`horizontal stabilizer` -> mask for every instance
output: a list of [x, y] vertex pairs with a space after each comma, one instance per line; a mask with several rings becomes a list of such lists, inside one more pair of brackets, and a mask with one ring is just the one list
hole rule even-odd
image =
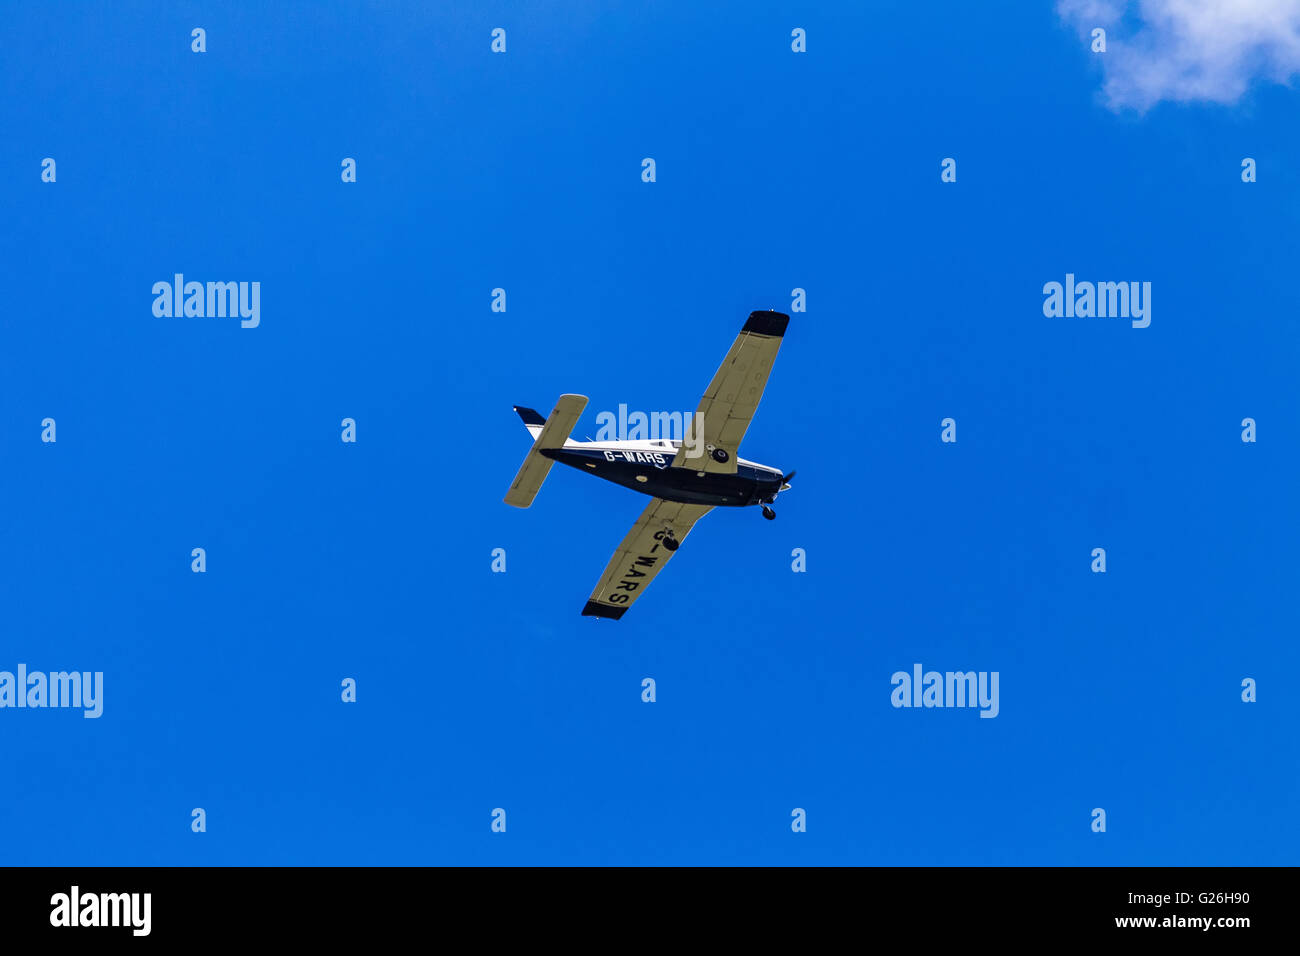
[[541, 450], [562, 447], [569, 437], [588, 401], [586, 396], [566, 394], [561, 396], [549, 417], [542, 423], [539, 414], [531, 409], [514, 406], [531, 433], [535, 424], [541, 424], [533, 445], [520, 468], [504, 500], [507, 504], [524, 509], [531, 505], [553, 464], [553, 459], [540, 454]]

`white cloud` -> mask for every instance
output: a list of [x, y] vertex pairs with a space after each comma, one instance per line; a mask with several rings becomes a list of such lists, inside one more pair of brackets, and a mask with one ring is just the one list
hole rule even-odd
[[1086, 38], [1095, 26], [1107, 30], [1107, 51], [1099, 55], [1106, 75], [1104, 92], [1111, 109], [1132, 108], [1144, 111], [1162, 100], [1234, 103], [1257, 81], [1287, 84], [1300, 70], [1300, 0], [1096, 0], [1059, 0], [1057, 12]]

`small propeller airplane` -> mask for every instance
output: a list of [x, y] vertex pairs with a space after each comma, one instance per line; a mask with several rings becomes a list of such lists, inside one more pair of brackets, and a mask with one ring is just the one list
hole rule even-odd
[[698, 520], [716, 506], [761, 506], [765, 519], [776, 518], [771, 506], [795, 474], [739, 458], [737, 449], [756, 411], [789, 321], [789, 315], [772, 311], [752, 312], [703, 395], [686, 440], [576, 441], [569, 437], [588, 401], [586, 396], [564, 394], [546, 419], [532, 408], [514, 407], [535, 440], [504, 499], [509, 506], [530, 507], [555, 461], [559, 462], [651, 496], [650, 502], [611, 558], [581, 614], [617, 620], [637, 600], [676, 551]]

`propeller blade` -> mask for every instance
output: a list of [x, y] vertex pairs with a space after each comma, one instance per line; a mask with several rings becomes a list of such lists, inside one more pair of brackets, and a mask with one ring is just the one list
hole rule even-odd
[[796, 473], [793, 469], [791, 472], [783, 476], [782, 483], [788, 483], [790, 479], [794, 477]]

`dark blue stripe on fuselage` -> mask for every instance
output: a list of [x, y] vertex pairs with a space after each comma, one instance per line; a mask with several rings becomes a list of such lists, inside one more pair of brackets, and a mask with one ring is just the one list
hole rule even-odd
[[675, 455], [675, 450], [651, 451], [563, 447], [539, 450], [541, 454], [554, 460], [645, 494], [671, 501], [718, 506], [743, 506], [757, 504], [775, 495], [780, 486], [780, 476], [742, 463], [735, 474], [700, 474], [694, 469], [669, 467]]

